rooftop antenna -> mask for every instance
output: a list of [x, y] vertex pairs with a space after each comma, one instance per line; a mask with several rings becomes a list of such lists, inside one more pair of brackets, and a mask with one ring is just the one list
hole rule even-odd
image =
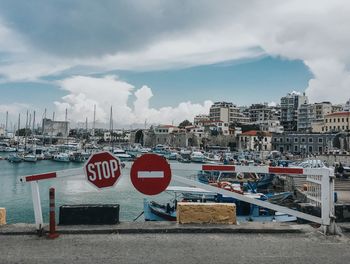
[[55, 112], [53, 112], [52, 122], [53, 121], [55, 121]]
[[146, 130], [147, 126], [147, 119], [145, 119], [144, 127]]

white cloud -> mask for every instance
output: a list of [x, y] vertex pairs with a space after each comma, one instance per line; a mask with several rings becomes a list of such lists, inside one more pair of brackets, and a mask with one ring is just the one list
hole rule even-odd
[[[170, 68], [177, 68], [221, 62], [229, 60], [260, 56], [263, 54], [282, 57], [288, 59], [300, 59], [309, 67], [314, 76], [306, 90], [311, 101], [331, 100], [336, 103], [341, 103], [350, 96], [349, 92], [350, 36], [348, 28], [350, 23], [350, 5], [349, 1], [303, 0], [282, 1], [278, 0], [264, 1], [222, 1], [220, 5], [215, 1], [154, 1], [150, 4], [142, 4], [138, 1], [130, 1], [125, 9], [115, 8], [110, 10], [118, 10], [119, 18], [128, 18], [122, 27], [110, 20], [110, 16], [103, 17], [99, 12], [106, 11], [98, 4], [81, 2], [75, 6], [76, 10], [68, 18], [75, 22], [75, 28], [68, 23], [52, 20], [50, 15], [33, 14], [31, 9], [23, 13], [21, 19], [35, 20], [37, 30], [33, 33], [23, 30], [22, 20], [12, 23], [18, 27], [8, 28], [0, 21], [0, 37], [7, 40], [0, 44], [0, 51], [10, 55], [6, 62], [0, 61], [0, 74], [9, 80], [32, 80], [43, 76], [57, 73], [75, 66], [92, 67], [101, 71], [121, 69], [138, 70], [148, 70]], [[11, 19], [16, 19], [11, 12], [5, 12], [1, 21], [10, 21], [6, 25], [11, 24]], [[92, 15], [88, 23], [82, 18], [87, 14]], [[38, 23], [42, 19], [35, 19], [37, 15], [49, 23]], [[15, 4], [12, 8], [2, 9], [17, 12]], [[62, 42], [51, 42], [57, 37], [62, 38]], [[55, 6], [50, 6], [49, 11], [56, 12]], [[104, 4], [117, 5], [114, 0]], [[69, 7], [61, 5], [59, 11]], [[86, 99], [80, 97], [80, 105]], [[99, 38], [92, 38], [96, 32]], [[58, 27], [49, 28], [48, 24], [54, 26]], [[77, 55], [72, 59], [72, 52]], [[102, 30], [107, 26], [106, 33]], [[56, 35], [51, 34], [56, 29]], [[126, 108], [125, 112], [131, 111]]]
[[[144, 86], [136, 90], [132, 85], [120, 80], [115, 76], [107, 76], [99, 78], [80, 76], [75, 76], [59, 82], [60, 87], [69, 93], [59, 101], [55, 102], [59, 119], [64, 119], [65, 111], [67, 107], [69, 120], [76, 122], [84, 122], [87, 116], [91, 123], [93, 116], [93, 106], [96, 105], [96, 118], [98, 123], [109, 123], [110, 107], [113, 106], [113, 112], [114, 126], [119, 127], [136, 124], [137, 125], [144, 124], [145, 120], [149, 124], [167, 124], [172, 121], [176, 124], [186, 119], [193, 120], [194, 116], [198, 114], [208, 113], [210, 107], [212, 103], [211, 101], [206, 101], [202, 104], [194, 104], [190, 102], [184, 102], [175, 107], [163, 107], [159, 109], [150, 108], [149, 102], [153, 95], [151, 88]], [[132, 94], [136, 97], [132, 108], [127, 105]]]

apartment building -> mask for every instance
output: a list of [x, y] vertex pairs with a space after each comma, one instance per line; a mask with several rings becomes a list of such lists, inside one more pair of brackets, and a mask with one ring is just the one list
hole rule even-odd
[[305, 93], [301, 95], [300, 93], [296, 92], [292, 92], [281, 98], [281, 124], [284, 128], [284, 130], [288, 131], [292, 131], [297, 130], [298, 115], [298, 111], [299, 107], [303, 104], [308, 104], [308, 99]]
[[322, 131], [325, 132], [334, 132], [349, 131], [350, 129], [350, 112], [348, 112], [342, 111], [344, 112], [340, 112], [332, 113], [330, 114], [325, 116], [324, 125]]

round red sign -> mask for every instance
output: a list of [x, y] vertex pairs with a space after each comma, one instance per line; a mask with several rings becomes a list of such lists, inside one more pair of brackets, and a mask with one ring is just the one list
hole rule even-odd
[[84, 167], [85, 174], [87, 178], [87, 180], [98, 188], [102, 188], [109, 187], [113, 186], [117, 181], [121, 174], [120, 163], [118, 159], [108, 152], [98, 152], [100, 153], [93, 154], [86, 163]]
[[171, 180], [171, 169], [169, 164], [165, 158], [156, 154], [144, 154], [133, 163], [130, 173], [131, 181], [135, 188], [140, 192], [146, 195], [155, 195], [160, 193], [164, 191], [168, 186]]

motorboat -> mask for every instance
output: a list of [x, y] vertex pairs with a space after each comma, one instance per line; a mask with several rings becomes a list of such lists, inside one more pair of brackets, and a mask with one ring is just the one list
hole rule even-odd
[[6, 152], [16, 152], [17, 149], [13, 147], [5, 147], [4, 150]]
[[119, 158], [120, 161], [130, 161], [134, 158], [131, 155], [126, 153], [123, 149], [118, 148], [113, 150], [113, 155], [118, 158]]
[[81, 163], [86, 161], [85, 156], [80, 152], [72, 152], [69, 156], [70, 161], [78, 163]]
[[205, 157], [203, 153], [198, 151], [195, 151], [191, 153], [190, 158], [192, 162], [200, 163], [204, 163], [205, 161]]
[[23, 161], [28, 162], [36, 162], [37, 160], [37, 159], [36, 155], [32, 154], [27, 154], [23, 156]]
[[[286, 222], [297, 221], [296, 217], [282, 213], [273, 211], [256, 205], [241, 201], [232, 197], [225, 196], [199, 188], [193, 187], [171, 186], [166, 189], [166, 192], [172, 192], [174, 195], [174, 199], [169, 202], [161, 203], [144, 199], [144, 213], [145, 221], [176, 221], [176, 210], [178, 201], [187, 202], [203, 202], [230, 203], [236, 203], [236, 210], [237, 220], [240, 222], [256, 221], [257, 222]], [[244, 193], [243, 195], [250, 198], [276, 203], [283, 202], [292, 196], [292, 193], [286, 192], [287, 193], [266, 195], [259, 193]]]
[[55, 155], [54, 154], [53, 159], [54, 161], [63, 162], [70, 162], [69, 155], [66, 153], [59, 153]]
[[12, 153], [8, 156], [7, 160], [12, 163], [17, 163], [22, 162], [22, 157], [20, 156], [16, 153]]

